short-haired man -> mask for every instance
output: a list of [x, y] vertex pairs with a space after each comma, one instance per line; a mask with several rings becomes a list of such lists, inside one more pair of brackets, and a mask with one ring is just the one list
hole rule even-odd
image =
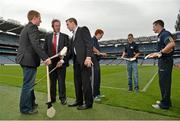
[[161, 92], [162, 99], [160, 100], [162, 101], [156, 101], [156, 104], [153, 104], [152, 107], [157, 109], [161, 108], [162, 109], [168, 109], [172, 106], [171, 101], [171, 88], [172, 76], [173, 60], [173, 56], [175, 44], [175, 42], [171, 33], [170, 32], [165, 30], [164, 27], [164, 22], [161, 20], [157, 20], [153, 22], [153, 31], [156, 33], [158, 33], [158, 52], [152, 53], [147, 56], [147, 57], [152, 58], [158, 58], [158, 68], [159, 80], [159, 84]]
[[[52, 33], [48, 33], [45, 38], [45, 42], [44, 47], [45, 51], [48, 55], [49, 56], [53, 56], [60, 52], [65, 46], [68, 47], [69, 39], [68, 35], [65, 34], [60, 32], [61, 23], [60, 20], [56, 19], [53, 19], [51, 24], [53, 29], [53, 31]], [[63, 60], [64, 60], [64, 63], [54, 71], [50, 74], [50, 79], [51, 83], [50, 85], [51, 101], [53, 104], [56, 100], [56, 85], [58, 79], [58, 87], [59, 99], [61, 102], [61, 104], [65, 105], [67, 101], [66, 100], [66, 88], [65, 84], [66, 68], [68, 65], [68, 61], [66, 55]], [[59, 61], [60, 63], [60, 57], [55, 57], [57, 58], [52, 59], [52, 63], [49, 67], [49, 71], [50, 71], [56, 67]]]
[[[76, 100], [74, 103], [69, 105], [70, 107], [77, 106], [78, 106], [77, 109], [79, 110], [83, 110], [87, 109], [92, 108], [93, 104], [93, 100], [91, 82], [91, 78], [90, 80], [91, 74], [91, 69], [92, 63], [91, 59], [93, 55], [92, 51], [91, 36], [88, 28], [86, 27], [78, 27], [77, 22], [78, 21], [74, 18], [70, 18], [66, 20], [67, 28], [74, 33], [73, 34], [73, 35], [71, 43], [71, 51], [73, 59], [74, 73], [74, 80], [75, 86]], [[85, 105], [84, 103], [85, 100]]]
[[94, 101], [98, 102], [102, 100], [100, 99], [106, 96], [105, 95], [101, 95], [100, 90], [101, 77], [100, 72], [100, 63], [99, 63], [101, 56], [107, 56], [107, 54], [105, 53], [100, 52], [100, 47], [98, 41], [99, 40], [103, 37], [104, 33], [105, 32], [101, 29], [97, 29], [95, 32], [95, 34], [93, 38], [92, 39], [93, 47], [93, 51], [94, 55], [93, 59], [94, 75], [94, 82], [92, 82], [93, 84], [93, 91]]
[[[122, 55], [121, 58], [124, 58], [126, 55], [126, 58], [129, 58], [129, 61], [127, 61], [127, 65], [128, 79], [128, 91], [133, 91], [132, 75], [133, 72], [134, 74], [134, 88], [135, 92], [138, 92], [139, 88], [138, 81], [138, 64], [137, 57], [138, 57], [140, 53], [139, 52], [138, 46], [134, 41], [134, 39], [133, 34], [129, 33], [131, 34], [128, 34], [128, 44], [125, 46], [125, 50]], [[134, 61], [131, 61], [132, 60]]]
[[32, 114], [37, 113], [37, 105], [35, 102], [35, 97], [33, 85], [34, 85], [36, 76], [37, 68], [40, 64], [40, 58], [43, 60], [46, 65], [48, 65], [52, 62], [51, 61], [48, 57], [43, 51], [40, 45], [40, 41], [38, 27], [39, 26], [41, 22], [41, 18], [40, 13], [34, 10], [30, 10], [32, 11], [29, 11], [27, 17], [28, 17], [29, 23], [25, 26], [21, 32], [19, 40], [19, 46], [17, 55], [16, 60], [16, 62], [20, 64], [22, 68], [23, 72], [23, 83], [20, 100], [20, 112], [24, 114]]

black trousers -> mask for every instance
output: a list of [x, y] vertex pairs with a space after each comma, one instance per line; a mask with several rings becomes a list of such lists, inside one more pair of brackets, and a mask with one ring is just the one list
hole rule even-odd
[[[51, 101], [56, 101], [56, 87], [57, 87], [56, 85], [58, 80], [58, 88], [59, 98], [60, 100], [64, 98], [66, 98], [66, 88], [65, 83], [66, 71], [66, 67], [64, 64], [62, 67], [58, 68], [50, 74], [50, 81], [51, 79], [50, 83], [51, 81], [50, 85]], [[49, 66], [49, 71], [50, 71], [55, 68], [57, 63], [57, 62], [60, 60], [56, 58], [52, 60], [52, 64]]]
[[160, 106], [161, 108], [168, 109], [171, 105], [171, 90], [172, 74], [173, 63], [173, 59], [171, 56], [170, 58], [160, 59], [159, 58], [158, 63], [159, 71], [158, 69], [159, 75], [159, 84], [162, 98]]
[[94, 76], [93, 89], [93, 96], [95, 97], [99, 95], [100, 95], [100, 85], [101, 81], [100, 68], [99, 60], [95, 57], [94, 56], [93, 61], [94, 67], [93, 65], [94, 69]]
[[73, 58], [74, 62], [74, 82], [75, 86], [76, 102], [80, 105], [84, 104], [83, 103], [83, 98], [84, 100], [86, 105], [88, 106], [92, 106], [93, 104], [93, 99], [92, 92], [91, 81], [90, 76], [91, 78], [91, 68], [87, 68], [83, 63], [83, 65], [78, 63], [75, 58], [74, 60]]

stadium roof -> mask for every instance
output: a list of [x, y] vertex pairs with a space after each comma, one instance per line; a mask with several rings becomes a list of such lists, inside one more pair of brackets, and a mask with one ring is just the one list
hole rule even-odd
[[[3, 17], [0, 17], [0, 31], [10, 33], [15, 34], [19, 36], [21, 31], [24, 27], [25, 26], [19, 23], [21, 22], [12, 19], [4, 20]], [[40, 38], [44, 38], [45, 34], [47, 33], [45, 29], [40, 28], [39, 31], [40, 29]]]

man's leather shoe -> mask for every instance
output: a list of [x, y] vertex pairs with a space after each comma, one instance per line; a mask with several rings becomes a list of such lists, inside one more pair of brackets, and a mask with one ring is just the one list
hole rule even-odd
[[71, 104], [68, 104], [69, 107], [73, 107], [81, 105], [80, 104], [76, 102], [75, 102]]
[[63, 98], [60, 100], [62, 105], [66, 105], [67, 103], [67, 102], [66, 98]]
[[78, 106], [77, 109], [80, 110], [84, 110], [92, 108], [92, 106], [88, 106], [84, 104], [85, 105]]
[[51, 100], [51, 103], [55, 103], [57, 101], [55, 100]]
[[33, 109], [37, 109], [38, 105], [39, 104], [35, 103], [33, 105]]

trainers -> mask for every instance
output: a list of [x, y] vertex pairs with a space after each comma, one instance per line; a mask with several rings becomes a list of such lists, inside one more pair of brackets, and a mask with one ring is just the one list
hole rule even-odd
[[99, 98], [105, 98], [105, 95], [98, 95]]
[[135, 89], [135, 92], [138, 93], [140, 91], [137, 89]]
[[155, 109], [160, 109], [160, 108], [159, 104], [154, 104], [151, 106]]
[[158, 104], [162, 103], [158, 100], [157, 99], [156, 104], [160, 105]]
[[100, 102], [101, 100], [99, 96], [96, 96], [94, 99], [95, 102]]

